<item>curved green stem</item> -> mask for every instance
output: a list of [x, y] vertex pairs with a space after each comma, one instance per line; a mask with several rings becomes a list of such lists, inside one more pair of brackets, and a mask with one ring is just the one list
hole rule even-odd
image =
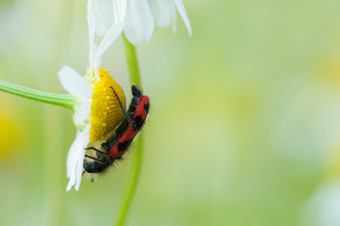
[[138, 63], [136, 50], [135, 46], [130, 43], [123, 34], [123, 41], [126, 55], [128, 66], [129, 75], [131, 84], [135, 84], [139, 87], [141, 87], [141, 82], [139, 68]]
[[77, 99], [73, 95], [65, 94], [58, 94], [45, 92], [32, 89], [26, 87], [11, 83], [3, 81], [0, 80], [0, 91], [2, 91], [19, 96], [50, 104], [51, 104], [64, 107], [70, 109], [73, 113], [74, 111], [74, 106], [76, 103]]
[[142, 165], [143, 138], [140, 134], [138, 138], [137, 137], [136, 145], [134, 149], [134, 159], [133, 159], [127, 182], [124, 190], [123, 195], [117, 210], [116, 218], [113, 225], [116, 226], [120, 226], [124, 225], [125, 220], [135, 192], [137, 187], [140, 174]]
[[[134, 157], [127, 181], [120, 204], [119, 204], [115, 220], [113, 224], [115, 226], [120, 226], [124, 224], [128, 211], [132, 201], [133, 196], [136, 190], [141, 170], [142, 166], [143, 142], [143, 138], [141, 133], [137, 140], [134, 152]], [[135, 47], [126, 39], [123, 34], [123, 39], [127, 60], [129, 71], [130, 83], [135, 84], [141, 88], [141, 83], [140, 74], [138, 66], [136, 51]]]

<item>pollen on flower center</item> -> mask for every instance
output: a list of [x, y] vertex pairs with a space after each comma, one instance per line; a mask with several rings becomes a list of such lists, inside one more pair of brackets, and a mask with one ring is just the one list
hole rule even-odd
[[91, 108], [91, 113], [90, 115], [91, 119], [90, 142], [104, 141], [109, 133], [122, 121], [124, 116], [118, 100], [113, 91], [111, 87], [113, 87], [125, 109], [126, 107], [126, 98], [123, 90], [118, 83], [115, 82], [109, 74], [109, 70], [100, 68], [99, 73], [100, 81], [95, 81], [93, 88], [93, 92]]

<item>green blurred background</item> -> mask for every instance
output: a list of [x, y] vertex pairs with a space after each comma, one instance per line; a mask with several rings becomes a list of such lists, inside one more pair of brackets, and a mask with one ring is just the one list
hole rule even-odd
[[[144, 129], [145, 145], [142, 173], [126, 225], [229, 225], [233, 226], [312, 225], [330, 226], [340, 225], [340, 56], [340, 2], [336, 0], [321, 0], [279, 1], [257, 0], [224, 1], [220, 0], [202, 1], [184, 0], [193, 28], [193, 36], [189, 38], [180, 16], [176, 35], [172, 34], [171, 29], [156, 29], [153, 38], [149, 43], [137, 46], [145, 94], [151, 97], [151, 111]], [[71, 112], [65, 109], [28, 100], [0, 92], [1, 109], [0, 114], [0, 225], [111, 225], [121, 197], [134, 151], [127, 152], [127, 158], [93, 183], [84, 177], [79, 191], [66, 192], [66, 155], [75, 135]], [[84, 75], [88, 62], [88, 39], [86, 15], [86, 0], [50, 0], [1, 0], [0, 5], [0, 79], [45, 91], [65, 93], [57, 78], [57, 72], [65, 63]], [[121, 39], [118, 39], [103, 57], [103, 66], [111, 70], [111, 74], [122, 86], [130, 99], [126, 61]]]

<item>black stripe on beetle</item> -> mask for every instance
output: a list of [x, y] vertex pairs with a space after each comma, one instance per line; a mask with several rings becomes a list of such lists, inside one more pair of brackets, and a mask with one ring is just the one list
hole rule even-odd
[[146, 112], [147, 114], [149, 109], [149, 104], [144, 104], [144, 106], [143, 106]]
[[119, 152], [126, 151], [130, 144], [131, 144], [132, 140], [128, 140], [120, 143], [119, 142], [117, 148]]
[[137, 130], [141, 130], [140, 129], [142, 126], [144, 122], [145, 121], [143, 121], [141, 116], [136, 116], [133, 122], [133, 124], [132, 124], [135, 131]]

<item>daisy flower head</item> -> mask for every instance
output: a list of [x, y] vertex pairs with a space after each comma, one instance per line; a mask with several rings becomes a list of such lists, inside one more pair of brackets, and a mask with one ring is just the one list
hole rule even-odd
[[77, 130], [76, 137], [69, 150], [67, 158], [67, 177], [70, 179], [66, 189], [68, 191], [75, 185], [75, 191], [79, 189], [82, 175], [85, 150], [89, 142], [102, 141], [106, 139], [106, 135], [112, 131], [121, 121], [124, 117], [119, 104], [118, 100], [112, 91], [111, 87], [113, 87], [124, 107], [126, 106], [126, 99], [123, 91], [119, 84], [115, 82], [109, 74], [109, 70], [100, 68], [100, 63], [101, 57], [122, 31], [123, 27], [123, 19], [125, 15], [125, 6], [123, 1], [117, 1], [114, 7], [114, 11], [119, 11], [112, 26], [106, 32], [97, 49], [95, 42], [95, 16], [88, 14], [89, 38], [89, 71], [84, 77], [69, 66], [63, 66], [58, 73], [59, 80], [66, 91], [77, 97], [77, 103], [74, 107], [74, 113], [73, 120]]
[[[123, 31], [127, 39], [134, 45], [150, 41], [154, 31], [154, 27], [156, 26], [164, 28], [172, 25], [174, 33], [176, 30], [177, 18], [176, 11], [176, 7], [190, 35], [192, 34], [191, 25], [182, 0], [126, 0], [126, 9], [122, 10], [125, 14]], [[111, 24], [115, 22], [115, 19], [120, 12], [114, 11], [115, 0], [89, 0], [88, 5], [88, 14], [94, 15], [99, 24], [96, 28], [95, 33], [102, 36], [110, 26]]]

